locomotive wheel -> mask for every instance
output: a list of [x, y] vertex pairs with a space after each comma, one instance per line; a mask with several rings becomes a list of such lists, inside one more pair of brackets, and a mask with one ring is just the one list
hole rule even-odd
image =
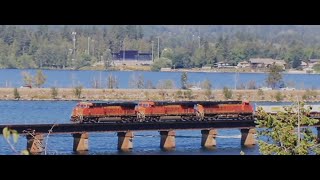
[[136, 118], [131, 121], [133, 122], [140, 122], [140, 118]]
[[212, 117], [212, 120], [215, 120], [213, 121], [218, 120], [219, 117], [216, 115]]
[[156, 122], [160, 122], [160, 116], [158, 116], [154, 118], [155, 123]]
[[88, 123], [89, 121], [89, 119], [87, 118], [83, 118], [83, 119], [79, 121], [82, 123]]
[[253, 117], [251, 115], [247, 115], [249, 116], [246, 116], [246, 120], [253, 120]]
[[119, 122], [123, 123], [127, 123], [131, 122], [131, 118], [129, 117], [121, 117], [121, 121]]
[[193, 121], [193, 117], [189, 116], [190, 117], [184, 117], [184, 120], [187, 121]]

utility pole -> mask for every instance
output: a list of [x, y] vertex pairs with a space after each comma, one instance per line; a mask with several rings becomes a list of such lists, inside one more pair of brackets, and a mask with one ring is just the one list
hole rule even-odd
[[297, 145], [299, 148], [300, 144], [300, 105], [298, 96], [297, 95], [298, 107], [298, 129], [297, 127], [298, 133], [298, 138]]
[[154, 61], [153, 48], [154, 46], [153, 45], [154, 41], [152, 41], [152, 63]]
[[158, 60], [160, 57], [160, 47], [159, 44], [160, 46], [159, 41], [159, 36], [158, 38]]
[[125, 38], [123, 41], [123, 61], [125, 61]]
[[237, 90], [237, 84], [239, 77], [239, 73], [236, 69], [235, 76], [235, 85], [234, 89]]
[[93, 52], [93, 56], [95, 56], [95, 46], [94, 48], [95, 42], [94, 44], [95, 40], [93, 38], [92, 40]]
[[88, 37], [88, 55], [90, 55], [90, 37]]
[[110, 47], [109, 49], [107, 49], [108, 52], [107, 53], [106, 62], [107, 60], [107, 65], [108, 67], [112, 65], [113, 61], [113, 58]]
[[73, 38], [73, 57], [74, 61], [76, 57], [76, 45], [75, 47], [76, 43], [76, 32], [72, 32]]
[[[99, 85], [100, 89], [102, 86], [102, 79], [101, 70], [100, 73]], [[102, 56], [101, 55], [101, 57], [102, 57]]]
[[237, 87], [237, 73], [235, 73], [235, 80], [234, 78], [235, 82], [235, 86], [234, 88], [236, 91]]
[[198, 36], [198, 45], [200, 49], [200, 36]]

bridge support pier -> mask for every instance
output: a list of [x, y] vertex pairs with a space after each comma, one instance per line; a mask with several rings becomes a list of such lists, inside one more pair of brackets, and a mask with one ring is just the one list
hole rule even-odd
[[75, 133], [73, 134], [74, 140], [73, 147], [73, 151], [88, 151], [88, 140], [89, 134], [87, 133]]
[[215, 139], [217, 135], [217, 130], [215, 129], [211, 129], [207, 130], [201, 130], [202, 137], [201, 142], [201, 146], [203, 147], [210, 148], [214, 146], [216, 146], [216, 139]]
[[44, 149], [43, 142], [43, 134], [29, 134], [26, 136], [27, 140], [27, 150], [28, 150], [30, 154], [38, 154], [42, 153]]
[[175, 131], [171, 130], [167, 131], [159, 131], [161, 136], [160, 144], [160, 148], [165, 149], [170, 149], [175, 148], [176, 144], [175, 146], [175, 138], [176, 134]]
[[241, 145], [248, 146], [254, 145], [256, 144], [255, 139], [256, 129], [241, 129]]
[[117, 149], [119, 150], [126, 151], [131, 150], [133, 147], [133, 138], [134, 136], [132, 131], [128, 131], [126, 132], [119, 132], [117, 133], [118, 139], [118, 145]]

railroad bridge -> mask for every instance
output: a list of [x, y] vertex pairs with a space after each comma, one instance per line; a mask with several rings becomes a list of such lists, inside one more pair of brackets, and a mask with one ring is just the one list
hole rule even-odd
[[26, 135], [27, 141], [27, 148], [30, 153], [37, 154], [44, 152], [43, 141], [43, 135], [48, 133], [53, 134], [71, 133], [74, 139], [73, 144], [73, 151], [88, 151], [89, 132], [117, 132], [118, 140], [118, 149], [124, 151], [132, 149], [133, 145], [134, 131], [159, 131], [161, 139], [160, 142], [160, 148], [167, 149], [175, 148], [175, 130], [201, 130], [202, 137], [200, 145], [207, 148], [216, 146], [217, 129], [226, 129], [233, 128], [240, 129], [241, 135], [241, 144], [247, 146], [251, 146], [256, 144], [255, 139], [255, 124], [253, 120], [217, 120], [215, 121], [206, 121], [198, 122], [194, 121], [188, 122], [178, 122], [174, 121], [160, 122], [152, 122], [144, 123], [146, 122], [128, 123], [97, 123], [77, 124], [73, 123], [65, 124], [28, 124], [6, 125], [0, 125], [0, 133], [2, 134], [3, 128], [7, 127], [15, 130], [20, 134]]

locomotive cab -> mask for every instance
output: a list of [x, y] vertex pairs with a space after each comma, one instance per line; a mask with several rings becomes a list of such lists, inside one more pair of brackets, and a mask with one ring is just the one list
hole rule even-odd
[[139, 102], [137, 106], [136, 104], [135, 110], [138, 115], [140, 114], [144, 115], [146, 110], [147, 109], [155, 106], [155, 103], [150, 101], [151, 102]]
[[134, 109], [138, 120], [139, 121], [141, 122], [145, 120], [146, 116], [146, 112], [149, 112], [150, 114], [150, 108], [151, 108], [155, 106], [155, 103], [151, 101], [141, 101], [143, 102], [139, 102], [138, 105], [136, 105]]
[[253, 113], [254, 112], [254, 108], [250, 103], [249, 101], [245, 100], [242, 102], [242, 110], [245, 110], [243, 111]]
[[152, 107], [156, 104], [153, 102], [141, 102], [137, 105], [140, 107]]
[[81, 121], [83, 120], [84, 110], [89, 108], [92, 107], [92, 103], [84, 102], [79, 102], [73, 110], [72, 113], [71, 117], [71, 121]]
[[147, 108], [150, 108], [155, 106], [155, 103], [153, 102], [139, 102], [138, 105], [135, 106], [135, 110], [139, 112], [139, 111], [144, 110]]
[[247, 100], [245, 100], [241, 103], [244, 105], [250, 105], [249, 101]]

